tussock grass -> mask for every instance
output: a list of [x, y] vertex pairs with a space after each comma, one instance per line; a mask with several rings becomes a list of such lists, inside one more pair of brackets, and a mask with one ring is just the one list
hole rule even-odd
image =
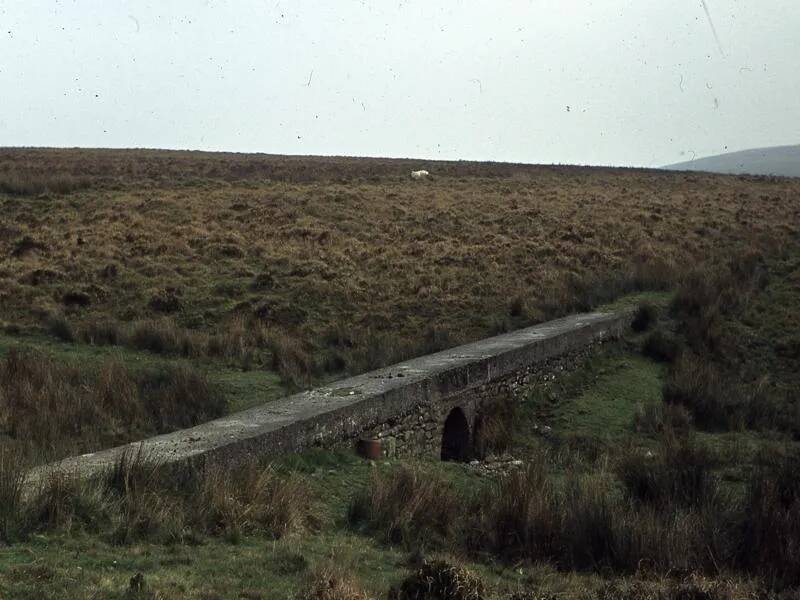
[[[792, 302], [792, 295], [783, 289], [784, 283], [770, 284], [769, 268], [783, 272], [790, 282], [795, 266], [791, 257], [761, 244], [693, 269], [682, 277], [670, 308], [671, 315], [677, 325], [677, 335], [660, 328], [650, 333], [643, 343], [643, 352], [654, 359], [671, 363], [663, 388], [663, 398], [674, 416], [674, 406], [687, 411], [698, 428], [709, 431], [776, 430], [796, 435], [800, 430], [800, 412], [792, 398], [790, 381], [797, 370], [791, 356], [780, 356], [779, 345], [770, 341], [780, 329], [763, 314], [764, 308], [751, 306], [777, 294], [779, 299], [769, 310], [781, 315], [781, 302]], [[778, 379], [770, 377], [769, 370], [775, 366], [782, 372]], [[741, 342], [749, 337], [748, 345]]]
[[[751, 598], [797, 585], [797, 471], [790, 456], [761, 458], [755, 471], [723, 465], [687, 434], [696, 423], [706, 439], [728, 439], [741, 429], [774, 429], [797, 436], [800, 419], [791, 391], [764, 376], [791, 383], [797, 356], [796, 311], [787, 289], [797, 278], [786, 254], [736, 253], [738, 247], [765, 248], [751, 239], [754, 229], [784, 247], [797, 229], [797, 181], [624, 170], [434, 163], [435, 177], [419, 185], [407, 185], [408, 161], [207, 155], [200, 153], [3, 150], [0, 154], [0, 182], [26, 172], [39, 183], [0, 192], [0, 310], [7, 336], [42, 326], [61, 341], [127, 347], [192, 361], [278, 370], [298, 388], [339, 373], [360, 371], [597, 305], [632, 291], [679, 288], [666, 325], [643, 307], [636, 320], [649, 354], [665, 361], [647, 373], [668, 372], [663, 404], [655, 406], [651, 385], [619, 371], [586, 370], [569, 390], [557, 383], [537, 420], [560, 417], [555, 405], [567, 392], [583, 394], [597, 378], [623, 380], [597, 396], [601, 415], [584, 403], [562, 414], [584, 428], [568, 432], [554, 419], [552, 437], [538, 441], [559, 451], [551, 458], [520, 456], [534, 465], [496, 480], [474, 479], [463, 465], [386, 470], [382, 464], [350, 504], [351, 531], [338, 531], [347, 495], [366, 470], [319, 454], [303, 466], [314, 489], [335, 494], [324, 537], [307, 536], [278, 566], [280, 577], [292, 577], [344, 547], [358, 547], [356, 570], [399, 574], [394, 543], [410, 549], [429, 546], [459, 557], [423, 573], [418, 563], [409, 577], [421, 592], [455, 597], [469, 588], [454, 573], [466, 559], [484, 581], [532, 588], [516, 598], [569, 597], [564, 581], [579, 581], [586, 598]], [[0, 411], [6, 458], [0, 461], [0, 542], [13, 544], [35, 532], [89, 531], [110, 543], [147, 544], [148, 554], [182, 560], [175, 543], [195, 544], [208, 535], [235, 542], [246, 536], [283, 537], [315, 526], [308, 481], [256, 464], [231, 469], [216, 465], [176, 472], [134, 453], [124, 457], [108, 477], [88, 483], [54, 472], [28, 497], [21, 494], [19, 437], [42, 429], [45, 447], [72, 436], [114, 439], [187, 422], [180, 403], [193, 390], [207, 391], [190, 372], [135, 374], [107, 365], [29, 367], [28, 375], [7, 377], [0, 404], [13, 400], [14, 411]], [[8, 587], [12, 596], [76, 588], [65, 568], [37, 564], [12, 566], [2, 580], [30, 578], [30, 587]], [[307, 589], [310, 598], [363, 598], [358, 578], [340, 568], [316, 576]], [[484, 419], [483, 452], [499, 452], [513, 444], [514, 409], [499, 405]], [[102, 579], [133, 597], [177, 593], [157, 574], [148, 574], [147, 590], [110, 573]], [[47, 405], [57, 397], [71, 400], [55, 426], [34, 415], [38, 403], [18, 401], [23, 387]], [[246, 539], [222, 566], [215, 555], [208, 575], [244, 560], [252, 577], [252, 552], [264, 553], [263, 539]], [[625, 447], [595, 434], [629, 435], [631, 422], [647, 437]], [[81, 189], [45, 185], [48, 174], [88, 179]], [[783, 311], [764, 328], [779, 341], [771, 355], [753, 329]], [[187, 584], [187, 595], [228, 594], [201, 581]], [[381, 543], [367, 547], [352, 527], [374, 535]], [[546, 569], [556, 589], [536, 585]], [[766, 274], [775, 260], [787, 262], [787, 269]], [[443, 472], [471, 483], [453, 485]], [[771, 430], [776, 445], [790, 443]], [[214, 406], [200, 402], [196, 416]]]
[[14, 540], [24, 526], [20, 518], [23, 496], [23, 488], [25, 480], [25, 464], [20, 453], [11, 447], [0, 445], [0, 541], [7, 543]]
[[644, 355], [657, 361], [671, 363], [676, 361], [680, 355], [683, 349], [680, 341], [673, 334], [662, 329], [658, 328], [648, 334], [645, 339], [642, 345], [642, 351]]
[[734, 564], [740, 569], [761, 574], [773, 585], [781, 587], [800, 587], [800, 571], [797, 567], [800, 562], [800, 455], [796, 453], [762, 465], [749, 480], [744, 502], [735, 522], [737, 544], [734, 551]]
[[[218, 332], [210, 333], [180, 327], [174, 318], [167, 316], [124, 323], [106, 319], [92, 319], [76, 325], [71, 324], [63, 315], [47, 318], [48, 329], [53, 335], [66, 342], [80, 341], [84, 343], [98, 346], [117, 345], [165, 356], [174, 356], [192, 359], [219, 359], [249, 368], [256, 360], [259, 353], [270, 350], [277, 356], [283, 346], [277, 341], [288, 338], [285, 334], [271, 330], [261, 322], [238, 313], [233, 315], [224, 323]], [[310, 365], [305, 365], [304, 374], [312, 370]]]
[[[765, 462], [765, 468], [749, 475], [744, 496], [728, 494], [711, 470], [717, 461], [708, 450], [687, 438], [664, 436], [660, 451], [653, 456], [630, 450], [617, 461], [613, 478], [597, 471], [582, 475], [569, 475], [565, 480], [552, 476], [550, 459], [543, 457], [478, 487], [474, 494], [447, 487], [435, 475], [402, 467], [374, 476], [365, 490], [357, 494], [350, 511], [350, 523], [364, 524], [384, 542], [423, 544], [480, 560], [489, 557], [509, 565], [549, 563], [564, 571], [660, 574], [693, 573], [716, 578], [721, 570], [767, 581], [769, 587], [798, 586], [796, 563], [800, 537], [796, 516], [800, 500], [797, 482], [797, 456]], [[432, 543], [432, 532], [442, 536]], [[440, 490], [438, 499], [431, 490]]]
[[555, 556], [560, 533], [561, 524], [555, 501], [555, 492], [543, 462], [533, 460], [524, 471], [517, 471], [493, 484], [482, 496], [482, 510], [480, 514], [480, 525], [471, 542], [477, 551], [484, 549], [506, 560], [517, 560], [521, 558], [532, 560], [547, 560]]
[[37, 531], [87, 531], [106, 536], [112, 543], [127, 544], [144, 540], [163, 542], [193, 542], [201, 535], [220, 536], [235, 542], [241, 535], [258, 533], [275, 540], [314, 527], [316, 522], [313, 509], [314, 495], [303, 478], [276, 473], [271, 467], [252, 460], [233, 467], [217, 464], [177, 471], [144, 454], [140, 449], [125, 451], [107, 475], [89, 479], [81, 478], [75, 473], [53, 470], [43, 475], [40, 482], [23, 494], [22, 470], [6, 450], [0, 450], [0, 489], [4, 502], [0, 513], [2, 538], [8, 542], [18, 541]]
[[488, 402], [482, 406], [477, 418], [474, 433], [474, 450], [479, 458], [484, 458], [490, 455], [501, 455], [510, 450], [515, 438], [515, 428], [518, 424], [519, 410], [517, 402], [513, 398], [499, 397], [493, 401]]
[[44, 452], [57, 453], [120, 443], [141, 436], [164, 432], [192, 425], [220, 416], [225, 411], [225, 400], [210, 384], [202, 373], [187, 365], [133, 372], [119, 362], [111, 360], [93, 368], [69, 362], [60, 362], [39, 351], [12, 348], [6, 356], [0, 359], [0, 426], [10, 438]]
[[363, 525], [376, 532], [386, 543], [425, 543], [434, 545], [443, 538], [450, 536], [457, 529], [463, 509], [462, 500], [456, 495], [446, 481], [418, 468], [403, 466], [387, 473], [373, 471], [369, 485], [355, 496], [349, 508], [348, 521], [355, 526]]
[[297, 595], [297, 600], [373, 600], [372, 596], [366, 592], [358, 579], [343, 569], [332, 564], [327, 564], [316, 569], [310, 577], [305, 589]]
[[547, 318], [555, 318], [578, 312], [588, 311], [600, 305], [609, 303], [624, 295], [646, 290], [657, 291], [670, 289], [678, 280], [678, 268], [673, 262], [653, 257], [640, 257], [616, 270], [608, 269], [604, 271], [578, 274], [571, 272], [562, 275], [548, 291], [542, 306], [543, 315]]
[[732, 430], [743, 429], [747, 424], [748, 405], [753, 401], [747, 390], [723, 373], [712, 363], [699, 361], [695, 358], [688, 358], [679, 362], [664, 384], [663, 395], [665, 403], [684, 406], [690, 411], [694, 422], [703, 429], [718, 430]]
[[650, 328], [658, 319], [658, 310], [652, 303], [645, 302], [638, 306], [631, 325], [633, 330], [636, 332], [643, 332]]
[[651, 579], [641, 576], [617, 578], [605, 582], [595, 590], [588, 597], [598, 600], [685, 600], [692, 599], [715, 600], [751, 600], [771, 597], [769, 593], [758, 581], [749, 581], [728, 576], [710, 577], [699, 574], [689, 574], [682, 577]]
[[649, 435], [657, 435], [668, 431], [675, 432], [688, 431], [692, 425], [692, 416], [686, 408], [679, 404], [661, 403], [650, 403], [638, 406], [634, 418], [634, 431]]
[[464, 566], [442, 559], [430, 561], [424, 560], [422, 564], [417, 568], [399, 585], [391, 589], [388, 595], [389, 600], [415, 600], [423, 598], [434, 598], [442, 600], [485, 600], [489, 598], [487, 587], [482, 579]]
[[719, 461], [710, 450], [694, 441], [690, 436], [675, 436], [668, 428], [662, 436], [662, 444], [658, 454], [648, 454], [640, 450], [632, 450], [623, 455], [617, 467], [618, 474], [627, 494], [632, 500], [651, 505], [659, 509], [668, 510], [676, 505], [701, 509], [706, 507], [713, 509], [720, 506], [723, 500], [719, 495], [719, 483], [711, 472]]

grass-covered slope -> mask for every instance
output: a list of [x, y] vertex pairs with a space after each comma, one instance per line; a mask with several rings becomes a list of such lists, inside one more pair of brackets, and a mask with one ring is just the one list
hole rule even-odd
[[[589, 309], [635, 291], [670, 289], [687, 266], [705, 262], [768, 239], [780, 245], [798, 233], [800, 184], [792, 180], [744, 178], [639, 170], [480, 163], [143, 151], [0, 149], [0, 326], [2, 347], [24, 346], [45, 355], [26, 354], [32, 366], [67, 360], [83, 373], [53, 368], [61, 375], [0, 396], [0, 442], [23, 442], [18, 421], [24, 416], [29, 431], [48, 431], [55, 420], [58, 435], [26, 440], [50, 453], [131, 439], [265, 401], [286, 390], [365, 370], [571, 312]], [[194, 371], [192, 378], [224, 402], [205, 403], [201, 394], [169, 392], [170, 402], [186, 408], [165, 419], [159, 394], [176, 366]], [[98, 374], [107, 373], [109, 360], [127, 370], [128, 396], [106, 395]], [[59, 385], [70, 391], [63, 413], [32, 409], [52, 405]], [[156, 370], [158, 386], [141, 378], [139, 363]], [[425, 166], [432, 178], [413, 182], [408, 171]]]
[[346, 600], [358, 598], [413, 598], [521, 600], [531, 598], [642, 599], [706, 599], [793, 598], [800, 584], [797, 550], [800, 546], [800, 460], [795, 357], [791, 350], [796, 328], [793, 308], [800, 304], [800, 287], [791, 285], [800, 254], [789, 246], [770, 254], [735, 255], [689, 273], [672, 295], [649, 295], [632, 332], [621, 342], [600, 347], [579, 370], [524, 388], [513, 405], [498, 401], [484, 451], [515, 458], [494, 463], [488, 455], [478, 465], [427, 461], [362, 461], [350, 453], [317, 451], [286, 457], [265, 468], [256, 461], [234, 470], [211, 469], [169, 477], [140, 457], [130, 456], [107, 481], [80, 485], [55, 477], [40, 494], [26, 500], [14, 493], [15, 462], [0, 462], [0, 533], [9, 545], [0, 550], [0, 593], [11, 597], [130, 598], [288, 598]]

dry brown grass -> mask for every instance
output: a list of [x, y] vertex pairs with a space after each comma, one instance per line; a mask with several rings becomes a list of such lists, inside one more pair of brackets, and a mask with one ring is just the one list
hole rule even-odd
[[279, 474], [271, 467], [253, 459], [234, 466], [214, 464], [176, 470], [145, 455], [140, 449], [125, 452], [107, 475], [88, 479], [71, 472], [54, 470], [33, 481], [24, 489], [24, 463], [21, 455], [0, 446], [0, 542], [9, 543], [24, 539], [36, 531], [88, 531], [102, 534], [115, 543], [129, 543], [141, 540], [168, 542], [190, 542], [203, 535], [220, 536], [234, 542], [243, 534], [259, 534], [275, 540], [317, 526], [314, 510], [314, 494], [307, 481], [298, 476]]
[[355, 576], [332, 564], [329, 564], [316, 569], [310, 578], [305, 588], [296, 596], [297, 600], [371, 600], [372, 596], [365, 591], [362, 584]]
[[453, 534], [459, 523], [459, 515], [464, 506], [463, 501], [451, 490], [446, 481], [418, 468], [402, 466], [388, 473], [373, 472], [369, 486], [358, 493], [353, 499], [349, 508], [348, 519], [352, 525], [363, 525], [379, 533], [386, 543], [419, 543], [423, 545], [434, 545]]
[[[402, 467], [375, 473], [367, 486], [356, 494], [350, 508], [350, 525], [365, 525], [383, 542], [404, 544], [416, 550], [446, 551], [478, 560], [494, 559], [512, 565], [547, 563], [565, 572], [574, 571], [670, 577], [693, 573], [714, 577], [727, 573], [758, 578], [779, 590], [799, 585], [797, 566], [800, 531], [797, 518], [800, 507], [800, 455], [764, 457], [764, 468], [747, 475], [744, 495], [725, 487], [710, 471], [716, 460], [707, 448], [688, 441], [666, 438], [654, 457], [646, 456], [640, 448], [619, 459], [615, 478], [599, 471], [585, 476], [569, 472], [565, 478], [553, 471], [546, 455], [535, 457], [525, 469], [512, 471], [493, 481], [468, 488], [454, 487], [432, 469]], [[435, 576], [420, 577], [433, 582]]]
[[64, 173], [44, 173], [32, 170], [9, 170], [0, 174], [0, 192], [12, 195], [30, 196], [48, 193], [63, 194], [90, 186], [90, 179], [86, 177], [75, 176]]
[[[0, 152], [0, 172], [60, 173], [91, 178], [89, 189], [33, 199], [0, 194], [0, 310], [6, 320], [26, 327], [40, 324], [42, 316], [64, 309], [75, 326], [93, 319], [125, 321], [160, 318], [167, 310], [181, 327], [215, 334], [232, 314], [253, 317], [295, 339], [313, 358], [313, 368], [337, 367], [353, 371], [373, 366], [375, 355], [390, 361], [428, 349], [425, 332], [431, 325], [448, 344], [482, 336], [499, 327], [515, 327], [565, 311], [584, 308], [637, 287], [664, 287], [674, 275], [674, 268], [767, 236], [779, 240], [798, 230], [800, 219], [800, 182], [789, 179], [731, 177], [649, 171], [463, 163], [430, 163], [433, 180], [411, 183], [406, 171], [418, 161], [300, 158], [173, 152], [7, 150]], [[325, 341], [333, 328], [348, 332], [351, 347], [331, 346]]]
[[225, 411], [225, 399], [208, 382], [204, 374], [187, 365], [134, 372], [118, 361], [110, 360], [99, 365], [87, 367], [78, 363], [60, 362], [38, 351], [13, 349], [4, 357], [0, 358], [0, 430], [3, 434], [2, 441], [20, 447], [33, 448], [42, 455], [82, 451], [129, 441], [142, 437], [193, 425], [220, 416]]
[[388, 596], [390, 600], [417, 600], [427, 598], [432, 598], [442, 600], [486, 600], [491, 597], [482, 579], [463, 566], [444, 560], [425, 561], [397, 587], [391, 589]]

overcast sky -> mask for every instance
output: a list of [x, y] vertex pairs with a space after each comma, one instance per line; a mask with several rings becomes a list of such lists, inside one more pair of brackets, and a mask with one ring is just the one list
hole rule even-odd
[[0, 0], [0, 146], [158, 147], [296, 154], [395, 156], [532, 162], [655, 166], [729, 150], [800, 142], [800, 3], [795, 0], [706, 0], [710, 21], [700, 0], [474, 0], [396, 0], [164, 1]]

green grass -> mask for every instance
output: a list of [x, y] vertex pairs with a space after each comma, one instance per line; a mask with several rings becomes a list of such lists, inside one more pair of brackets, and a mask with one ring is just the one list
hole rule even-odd
[[123, 547], [110, 545], [85, 536], [67, 537], [58, 536], [42, 537], [24, 546], [0, 552], [0, 595], [15, 598], [123, 598], [133, 576], [141, 572], [149, 589], [169, 598], [290, 598], [301, 588], [311, 569], [330, 562], [360, 575], [375, 593], [383, 592], [405, 574], [404, 554], [379, 546], [368, 539], [343, 532], [275, 542], [248, 536], [235, 545], [214, 540], [195, 546], [166, 546], [146, 544]]
[[[243, 598], [284, 599], [294, 598], [316, 567], [334, 566], [355, 575], [375, 597], [385, 597], [386, 591], [409, 574], [409, 553], [381, 545], [367, 537], [340, 530], [315, 536], [273, 542], [255, 537], [243, 538], [237, 545], [214, 540], [195, 546], [168, 546], [145, 544], [123, 547], [110, 545], [85, 536], [43, 536], [28, 544], [0, 551], [0, 596], [18, 599], [54, 599], [125, 598], [131, 578], [141, 572], [149, 590], [159, 592], [159, 598], [239, 600]], [[469, 565], [494, 590], [515, 591], [538, 579], [547, 578], [562, 585], [572, 577], [538, 566], [503, 567], [478, 563]]]
[[556, 434], [577, 434], [605, 438], [631, 435], [634, 417], [638, 407], [660, 402], [663, 371], [662, 366], [638, 354], [630, 348], [607, 347], [595, 354], [582, 369], [565, 375], [548, 385], [532, 389], [527, 399], [528, 407], [534, 419], [553, 428]]
[[800, 383], [800, 252], [796, 251], [770, 260], [769, 273], [764, 288], [753, 296], [738, 319], [728, 324], [739, 343], [741, 356], [735, 356], [734, 360], [739, 359], [744, 369], [743, 376], [751, 381], [767, 375], [778, 380], [778, 384], [788, 390], [795, 390]]
[[[352, 496], [369, 483], [372, 470], [392, 470], [400, 461], [364, 461], [349, 450], [328, 451], [317, 449], [280, 458], [274, 465], [280, 471], [299, 473], [306, 477], [316, 498], [314, 529], [276, 541], [257, 535], [245, 535], [234, 541], [208, 536], [200, 537], [192, 545], [145, 543], [114, 545], [103, 535], [48, 533], [0, 549], [0, 597], [23, 598], [132, 598], [126, 592], [131, 578], [141, 572], [149, 590], [165, 598], [190, 599], [293, 598], [305, 586], [316, 568], [333, 566], [356, 576], [374, 597], [385, 597], [386, 591], [410, 573], [409, 550], [384, 544], [377, 536], [352, 530], [345, 519]], [[533, 448], [552, 443], [526, 427], [534, 422], [551, 424], [557, 436], [578, 434], [611, 442], [608, 449], [631, 442], [652, 443], [633, 431], [633, 415], [638, 404], [659, 401], [663, 366], [638, 355], [636, 341], [603, 346], [592, 355], [585, 366], [544, 386], [536, 384], [522, 405], [518, 440], [511, 452], [518, 458], [528, 459]], [[488, 560], [465, 559], [467, 566], [483, 579], [496, 596], [536, 586], [567, 595], [602, 585], [602, 579], [590, 573], [560, 572], [544, 564], [502, 564]], [[771, 444], [780, 445], [786, 442], [742, 431], [719, 434], [698, 434], [698, 438], [723, 453], [738, 452], [748, 464], [758, 451]], [[421, 460], [402, 463], [421, 466], [458, 490], [475, 492], [487, 480], [468, 465]], [[733, 490], [741, 487], [746, 469], [727, 460], [716, 472]], [[553, 473], [560, 481], [564, 465], [553, 463]]]
[[[351, 452], [312, 451], [285, 457], [276, 463], [277, 468], [302, 472], [309, 480], [319, 500], [316, 510], [319, 521], [318, 530], [274, 541], [257, 535], [242, 536], [235, 543], [216, 537], [201, 537], [195, 545], [142, 543], [116, 545], [99, 536], [84, 533], [35, 535], [29, 541], [0, 548], [0, 597], [50, 599], [129, 598], [126, 593], [131, 578], [141, 572], [149, 590], [160, 594], [159, 598], [236, 600], [243, 598], [290, 599], [302, 589], [315, 568], [333, 566], [356, 576], [375, 597], [384, 597], [390, 586], [397, 584], [410, 573], [409, 551], [379, 542], [371, 536], [350, 530], [345, 521], [347, 506], [355, 490], [367, 484], [373, 469], [388, 470], [397, 465], [395, 461], [382, 461], [374, 465], [358, 458]], [[550, 586], [565, 586], [571, 579], [592, 580], [592, 575], [566, 575], [540, 565], [508, 565], [474, 562], [468, 564], [495, 592], [511, 592], [524, 588], [532, 582], [546, 580]], [[427, 463], [423, 466], [440, 474], [450, 483], [463, 489], [480, 485], [484, 480], [466, 466], [453, 463]]]
[[[202, 599], [293, 598], [304, 587], [316, 568], [332, 565], [357, 577], [368, 592], [379, 598], [410, 573], [409, 550], [384, 544], [378, 536], [352, 530], [345, 519], [353, 495], [369, 483], [372, 470], [389, 471], [400, 461], [365, 462], [348, 450], [328, 451], [317, 449], [280, 458], [275, 464], [277, 470], [303, 474], [318, 500], [315, 508], [316, 528], [275, 542], [260, 535], [244, 535], [235, 542], [212, 536], [199, 537], [195, 545], [140, 543], [115, 546], [102, 535], [51, 533], [36, 535], [26, 542], [0, 548], [0, 598], [120, 598], [153, 597]], [[645, 333], [596, 349], [583, 366], [548, 383], [531, 386], [521, 404], [516, 438], [511, 451], [516, 458], [529, 459], [538, 451], [573, 435], [598, 442], [611, 458], [617, 449], [632, 445], [656, 448], [656, 439], [634, 431], [634, 417], [639, 407], [660, 403], [666, 367], [641, 355], [639, 348]], [[479, 575], [499, 599], [504, 594], [539, 585], [570, 597], [578, 591], [603, 585], [598, 575], [557, 571], [552, 566], [537, 564], [504, 565], [490, 560], [466, 559], [468, 567]], [[735, 431], [719, 433], [695, 432], [696, 439], [722, 458], [713, 470], [730, 492], [741, 491], [759, 453], [768, 450], [785, 450], [798, 444], [777, 433]], [[209, 375], [227, 391], [230, 406], [243, 408], [263, 396], [282, 394], [274, 376], [265, 372], [233, 370], [209, 364]], [[62, 344], [46, 338], [25, 338], [27, 342], [63, 358], [97, 361], [114, 355], [141, 367], [174, 360], [121, 348]], [[421, 460], [402, 463], [420, 465], [458, 490], [476, 491], [487, 480], [467, 465]], [[781, 330], [757, 317], [763, 298], [795, 298], [781, 281], [772, 281], [749, 305], [750, 322], [733, 324], [756, 333]], [[129, 580], [141, 572], [149, 590], [161, 596], [133, 596], [127, 593]], [[645, 299], [665, 310], [671, 296], [658, 294], [627, 301], [632, 307]], [[573, 467], [572, 463], [555, 461], [550, 467], [559, 483]], [[0, 336], [0, 355], [20, 339]], [[551, 425], [554, 435], [543, 438], [531, 425]], [[792, 314], [779, 310], [776, 318], [790, 330]], [[604, 475], [612, 485], [617, 485], [610, 470]], [[754, 355], [758, 361], [769, 355], [765, 352]]]
[[612, 302], [600, 305], [595, 309], [599, 312], [612, 312], [636, 307], [644, 303], [648, 303], [662, 310], [666, 309], [671, 301], [674, 294], [668, 291], [645, 291], [626, 295]]
[[566, 431], [600, 437], [612, 437], [630, 433], [637, 407], [660, 402], [661, 382], [661, 367], [651, 361], [635, 355], [609, 358], [600, 367], [595, 384], [566, 405], [560, 413], [556, 422], [557, 427]]
[[[383, 461], [373, 465], [346, 451], [332, 452], [313, 450], [302, 454], [284, 457], [275, 464], [278, 469], [299, 472], [307, 477], [319, 501], [315, 510], [319, 521], [318, 531], [274, 541], [260, 536], [244, 536], [234, 543], [215, 537], [202, 537], [197, 545], [168, 545], [145, 543], [123, 546], [111, 544], [102, 537], [83, 533], [35, 535], [27, 542], [0, 549], [0, 597], [27, 598], [88, 598], [97, 597], [122, 598], [132, 576], [141, 571], [150, 588], [169, 598], [205, 598], [238, 599], [243, 597], [290, 598], [302, 587], [314, 568], [331, 564], [356, 574], [375, 595], [383, 595], [390, 586], [399, 582], [408, 573], [408, 552], [375, 541], [372, 537], [352, 532], [345, 523], [347, 506], [354, 491], [367, 484], [373, 469], [391, 469], [397, 462]], [[478, 482], [478, 476], [463, 465], [451, 463], [430, 465], [454, 484], [465, 487]], [[520, 575], [518, 571], [497, 570], [487, 565], [478, 570], [498, 583]]]

